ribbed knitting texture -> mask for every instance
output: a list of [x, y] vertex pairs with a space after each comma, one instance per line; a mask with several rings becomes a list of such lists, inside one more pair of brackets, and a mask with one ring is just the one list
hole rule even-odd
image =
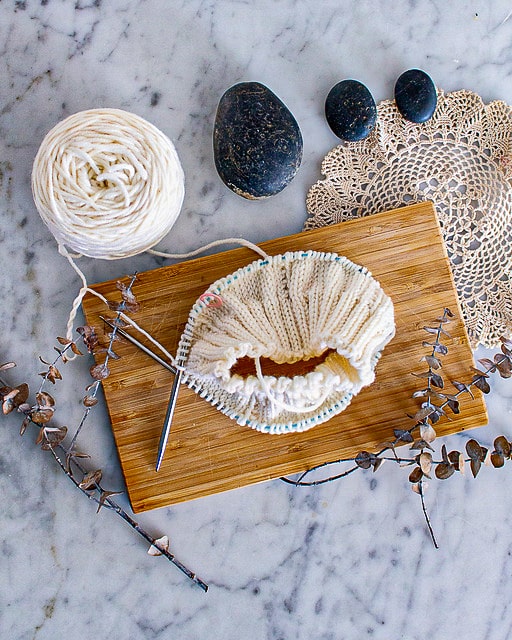
[[[344, 409], [356, 393], [374, 380], [374, 370], [382, 349], [394, 335], [394, 314], [391, 300], [367, 270], [336, 254], [311, 251], [296, 251], [256, 261], [213, 284], [207, 291], [215, 296], [203, 295], [193, 307], [178, 349], [177, 364], [184, 368], [186, 381], [197, 393], [240, 424], [271, 433], [302, 431], [327, 420]], [[325, 359], [307, 374], [293, 377], [260, 375], [243, 376], [232, 373], [232, 368], [242, 357], [254, 358], [258, 372], [260, 358], [269, 358], [278, 363], [292, 363], [326, 354]]]

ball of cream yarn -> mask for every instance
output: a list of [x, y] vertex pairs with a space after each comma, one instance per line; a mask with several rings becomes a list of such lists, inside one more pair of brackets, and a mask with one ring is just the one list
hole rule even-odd
[[111, 260], [136, 255], [153, 247], [170, 231], [180, 212], [184, 195], [184, 174], [174, 145], [160, 130], [139, 116], [119, 109], [91, 109], [71, 115], [56, 125], [45, 137], [34, 160], [32, 175], [32, 189], [35, 204], [43, 220], [60, 244], [77, 253], [91, 257]]

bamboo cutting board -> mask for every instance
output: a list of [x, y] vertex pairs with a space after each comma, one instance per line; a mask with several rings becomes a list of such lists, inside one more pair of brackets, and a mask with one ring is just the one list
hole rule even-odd
[[[270, 254], [307, 249], [336, 252], [369, 269], [392, 299], [395, 307], [396, 335], [386, 348], [378, 365], [375, 383], [364, 389], [344, 412], [304, 433], [279, 435], [263, 434], [241, 426], [223, 415], [185, 386], [181, 386], [164, 462], [159, 472], [154, 472], [158, 443], [173, 375], [129, 343], [115, 343], [121, 359], [112, 363], [110, 377], [103, 382], [114, 434], [133, 511], [139, 512], [302, 471], [324, 462], [354, 455], [362, 449], [371, 451], [392, 437], [394, 428], [408, 428], [412, 423], [406, 415], [416, 412], [419, 401], [410, 397], [423, 383], [410, 373], [424, 370], [420, 357], [429, 352], [420, 345], [429, 337], [421, 327], [430, 324], [448, 306], [458, 317], [449, 327], [453, 338], [448, 342], [449, 352], [443, 359], [445, 380], [468, 380], [473, 362], [436, 216], [431, 203], [424, 203], [263, 243], [264, 250]], [[142, 308], [133, 318], [174, 354], [192, 304], [213, 282], [257, 258], [249, 249], [242, 248], [139, 274], [134, 291]], [[485, 405], [480, 395], [473, 400], [468, 396], [463, 402], [461, 414], [450, 421], [443, 419], [435, 426], [439, 436], [487, 424]], [[83, 304], [87, 322], [102, 330], [102, 323], [98, 316], [106, 310], [96, 297], [88, 296]], [[93, 286], [109, 299], [120, 299], [114, 280]]]

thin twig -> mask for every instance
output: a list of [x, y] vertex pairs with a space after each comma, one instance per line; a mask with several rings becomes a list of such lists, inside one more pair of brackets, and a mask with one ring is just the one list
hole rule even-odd
[[[320, 480], [308, 482], [304, 482], [302, 479], [312, 472], [324, 466], [335, 464], [331, 462], [332, 463], [324, 463], [302, 473], [298, 480], [292, 480], [286, 477], [282, 477], [279, 479], [288, 484], [291, 484], [295, 486], [318, 486], [347, 476], [359, 469], [358, 465], [353, 467], [343, 473]], [[354, 461], [354, 457], [350, 459], [343, 459], [338, 461], [339, 463]]]
[[424, 498], [423, 485], [423, 480], [420, 480], [417, 484], [418, 488], [418, 492], [420, 496], [423, 513], [425, 518], [428, 529], [433, 543], [435, 548], [439, 550], [439, 547], [436, 539], [434, 533], [428, 514]]

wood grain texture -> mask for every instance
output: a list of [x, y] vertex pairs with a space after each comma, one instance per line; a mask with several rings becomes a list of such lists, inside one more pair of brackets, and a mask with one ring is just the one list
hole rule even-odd
[[[410, 396], [422, 383], [410, 373], [423, 371], [425, 365], [418, 361], [427, 351], [420, 345], [428, 336], [421, 327], [432, 322], [447, 305], [458, 317], [450, 326], [449, 354], [443, 359], [445, 379], [467, 380], [473, 359], [460, 312], [446, 253], [433, 207], [429, 202], [266, 242], [261, 245], [268, 254], [307, 249], [336, 252], [368, 268], [391, 297], [395, 307], [396, 335], [386, 348], [378, 365], [375, 383], [363, 390], [346, 410], [326, 423], [300, 434], [268, 435], [240, 426], [223, 415], [185, 386], [181, 386], [165, 458], [158, 474], [154, 469], [159, 438], [172, 382], [172, 375], [130, 343], [116, 343], [116, 350], [123, 358], [112, 363], [110, 377], [103, 383], [114, 434], [133, 510], [139, 512], [302, 471], [322, 463], [353, 455], [362, 449], [373, 450], [392, 436], [393, 428], [408, 428], [411, 423], [406, 414], [415, 412], [420, 401]], [[139, 274], [135, 292], [142, 308], [133, 318], [174, 354], [192, 304], [212, 282], [253, 261], [256, 255], [248, 249], [241, 248]], [[484, 400], [478, 395], [474, 400], [464, 398], [463, 412], [451, 421], [443, 419], [436, 426], [439, 436], [487, 424]], [[83, 302], [87, 322], [104, 331], [98, 314], [106, 314], [101, 301], [90, 295]], [[114, 280], [93, 286], [109, 299], [120, 299]]]

